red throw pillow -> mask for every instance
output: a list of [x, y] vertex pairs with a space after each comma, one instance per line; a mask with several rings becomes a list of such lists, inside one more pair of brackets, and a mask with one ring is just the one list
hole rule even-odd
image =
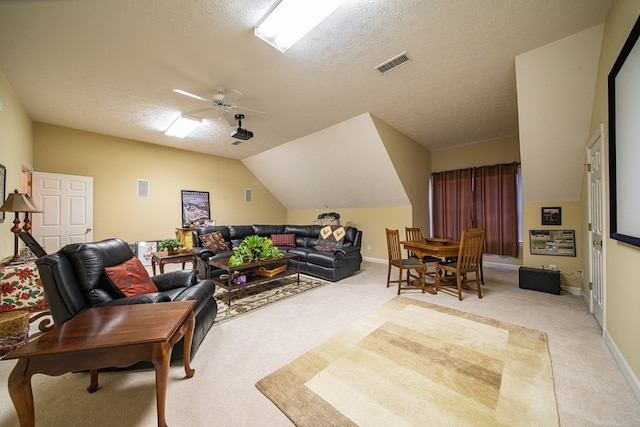
[[202, 242], [205, 248], [213, 250], [215, 254], [222, 252], [229, 251], [229, 248], [225, 242], [223, 237], [221, 233], [216, 231], [211, 233], [205, 234], [198, 237]]
[[273, 234], [272, 233], [271, 238], [273, 245], [274, 246], [289, 246], [293, 247], [296, 246], [295, 241], [295, 234], [291, 233], [292, 234]]
[[137, 257], [133, 257], [119, 265], [105, 268], [105, 272], [109, 282], [111, 283], [118, 294], [124, 297], [129, 297], [149, 293], [158, 292], [158, 290], [145, 268]]

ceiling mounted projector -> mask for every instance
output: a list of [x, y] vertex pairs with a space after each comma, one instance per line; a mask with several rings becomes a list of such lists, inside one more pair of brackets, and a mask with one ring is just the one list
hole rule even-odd
[[[245, 116], [242, 114], [235, 114], [235, 118], [238, 124], [238, 128], [231, 130], [231, 135], [234, 139], [245, 141], [251, 139], [254, 133], [246, 129], [242, 129], [241, 125], [241, 121]], [[235, 145], [241, 141], [237, 141], [233, 143]]]
[[231, 136], [236, 139], [244, 140], [248, 140], [252, 138], [254, 133], [250, 131], [239, 127], [237, 129], [233, 129], [231, 133]]

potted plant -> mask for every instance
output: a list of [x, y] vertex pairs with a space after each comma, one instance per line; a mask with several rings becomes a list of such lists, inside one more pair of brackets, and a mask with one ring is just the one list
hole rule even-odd
[[166, 250], [169, 255], [173, 255], [178, 252], [180, 248], [185, 247], [180, 240], [174, 239], [166, 239], [158, 242], [157, 248], [162, 251]]
[[245, 261], [248, 262], [271, 259], [284, 257], [278, 248], [272, 245], [272, 241], [270, 238], [256, 235], [252, 235], [245, 238], [237, 247], [233, 248], [234, 255], [231, 256], [229, 260], [229, 265], [235, 266], [243, 264]]

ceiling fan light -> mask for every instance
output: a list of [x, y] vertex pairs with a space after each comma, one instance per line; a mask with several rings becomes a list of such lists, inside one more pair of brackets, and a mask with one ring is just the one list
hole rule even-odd
[[345, 0], [316, 0], [310, 1], [288, 0], [282, 0], [270, 13], [255, 29], [254, 34], [283, 53], [307, 34], [321, 22], [343, 4]]
[[183, 114], [181, 114], [171, 125], [165, 132], [165, 135], [180, 138], [184, 138], [196, 128], [202, 124], [202, 119], [195, 117]]

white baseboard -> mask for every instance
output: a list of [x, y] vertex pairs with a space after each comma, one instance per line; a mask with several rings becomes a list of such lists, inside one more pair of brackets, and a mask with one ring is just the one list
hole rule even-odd
[[640, 382], [627, 362], [619, 350], [613, 339], [606, 329], [604, 331], [604, 339], [616, 362], [627, 382], [638, 400], [640, 400]]
[[363, 257], [363, 261], [371, 262], [376, 263], [387, 264], [388, 262], [388, 260], [386, 259], [382, 259], [370, 257]]
[[582, 293], [582, 289], [579, 287], [572, 287], [566, 286], [568, 287], [562, 287], [562, 290], [572, 295], [575, 295], [580, 296]]

